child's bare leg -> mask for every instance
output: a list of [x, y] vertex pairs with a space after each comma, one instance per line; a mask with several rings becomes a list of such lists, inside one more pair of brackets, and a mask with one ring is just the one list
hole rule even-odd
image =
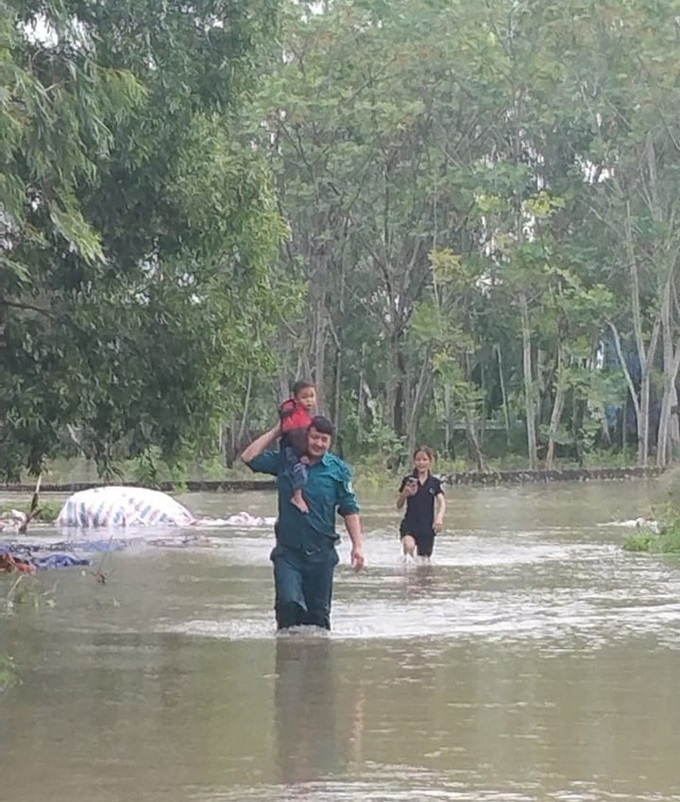
[[410, 535], [405, 535], [402, 539], [402, 544], [403, 554], [406, 556], [415, 557], [416, 544], [415, 539]]
[[301, 488], [295, 489], [291, 499], [291, 503], [297, 507], [301, 512], [305, 513], [309, 513], [309, 508], [306, 502], [303, 497]]

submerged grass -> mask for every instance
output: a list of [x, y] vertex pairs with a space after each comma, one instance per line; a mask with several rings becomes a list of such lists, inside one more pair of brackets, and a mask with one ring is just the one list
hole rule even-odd
[[0, 693], [15, 684], [18, 680], [17, 670], [13, 660], [9, 655], [4, 654], [0, 654]]
[[[27, 606], [35, 608], [42, 607], [52, 608], [56, 606], [55, 595], [57, 587], [56, 583], [52, 588], [45, 590], [41, 581], [35, 575], [13, 572], [7, 575], [0, 574], [4, 581], [0, 585], [0, 614], [9, 614], [19, 606]], [[4, 589], [5, 576], [9, 586], [8, 591]]]
[[624, 549], [631, 552], [645, 552], [655, 554], [680, 554], [680, 529], [663, 530], [658, 534], [650, 530], [644, 530], [644, 529], [628, 537], [623, 546]]
[[623, 544], [624, 549], [631, 552], [642, 552], [654, 554], [680, 554], [680, 512], [673, 502], [668, 502], [662, 509], [654, 511], [657, 523], [655, 528], [641, 526], [639, 530], [629, 536]]

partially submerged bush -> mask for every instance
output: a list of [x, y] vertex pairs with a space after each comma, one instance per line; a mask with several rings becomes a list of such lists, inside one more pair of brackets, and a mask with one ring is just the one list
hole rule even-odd
[[[34, 516], [33, 521], [39, 521], [45, 523], [55, 523], [62, 506], [62, 502], [50, 501], [39, 503], [39, 512]], [[7, 517], [11, 517], [13, 509], [28, 513], [29, 505], [25, 503], [5, 503], [0, 505], [0, 519]]]
[[46, 523], [53, 523], [56, 521], [63, 504], [62, 502], [48, 501], [40, 504], [40, 510], [35, 519], [36, 520]]
[[680, 531], [664, 531], [658, 534], [655, 533], [650, 530], [643, 530], [632, 535], [625, 541], [623, 548], [628, 551], [635, 552], [640, 552], [670, 554], [676, 553], [680, 555]]
[[54, 596], [56, 584], [52, 589], [44, 590], [43, 585], [35, 575], [22, 572], [20, 573], [13, 572], [9, 575], [0, 573], [0, 580], [4, 575], [10, 584], [9, 589], [5, 593], [4, 582], [0, 582], [0, 614], [12, 612], [19, 605], [28, 606], [36, 608], [44, 606], [50, 608], [56, 607]]
[[625, 550], [632, 552], [642, 552], [658, 554], [680, 554], [680, 512], [670, 504], [657, 513], [658, 525], [657, 531], [642, 525], [635, 533], [628, 537], [623, 546]]
[[6, 655], [0, 654], [0, 692], [4, 691], [4, 690], [17, 682], [17, 671], [12, 658]]

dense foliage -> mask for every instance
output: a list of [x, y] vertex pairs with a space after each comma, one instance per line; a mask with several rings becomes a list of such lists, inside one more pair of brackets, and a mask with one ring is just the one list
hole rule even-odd
[[145, 454], [153, 445], [170, 461], [214, 438], [217, 426], [238, 394], [246, 367], [268, 370], [267, 323], [277, 306], [268, 269], [284, 232], [263, 160], [240, 136], [242, 110], [258, 68], [257, 59], [275, 26], [276, 3], [265, 0], [201, 0], [188, 6], [151, 0], [112, 3], [5, 0], [0, 4], [0, 334], [0, 474], [15, 479], [23, 465], [37, 473], [45, 460], [74, 442], [106, 472], [120, 455]]
[[317, 380], [324, 409], [339, 422], [345, 452], [396, 460], [420, 440], [483, 469], [489, 456], [514, 455], [533, 468], [566, 457], [586, 464], [600, 452], [666, 465], [680, 442], [676, 385], [680, 359], [677, 255], [680, 251], [676, 190], [680, 159], [680, 0], [335, 0], [323, 3], [263, 0], [200, 0], [189, 7], [150, 0], [40, 2], [0, 0], [1, 211], [0, 290], [0, 471], [9, 478], [75, 446], [107, 468], [117, 456], [159, 454], [170, 460], [219, 444], [233, 454], [250, 432], [272, 421], [275, 402], [301, 374]]
[[447, 453], [463, 441], [479, 467], [484, 465], [486, 451], [522, 453], [532, 467], [566, 455], [584, 462], [598, 449], [621, 450], [632, 442], [641, 465], [653, 454], [665, 465], [678, 441], [676, 381], [680, 356], [678, 347], [676, 177], [679, 166], [678, 1], [569, 0], [562, 3], [504, 0], [433, 2], [426, 0], [335, 0], [320, 14], [314, 4], [288, 3], [281, 50], [261, 100], [262, 144], [268, 146], [281, 203], [294, 235], [282, 258], [288, 270], [309, 283], [309, 309], [281, 350], [286, 377], [303, 367], [326, 388], [326, 406], [340, 422], [350, 449], [398, 451], [424, 439]]

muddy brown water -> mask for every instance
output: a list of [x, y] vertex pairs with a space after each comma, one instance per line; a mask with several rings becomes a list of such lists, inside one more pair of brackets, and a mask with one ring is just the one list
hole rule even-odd
[[[72, 569], [39, 573], [27, 603], [0, 609], [0, 652], [13, 656], [19, 682], [0, 693], [0, 801], [5, 802], [298, 802], [519, 800], [680, 800], [680, 561], [628, 554], [620, 549], [629, 530], [615, 524], [647, 511], [652, 484], [634, 483], [505, 488], [454, 488], [449, 491], [448, 531], [438, 539], [433, 566], [417, 569], [400, 564], [392, 494], [363, 494], [368, 569], [357, 577], [347, 568], [348, 541], [342, 543], [331, 636], [274, 634], [269, 553], [273, 536], [267, 528], [206, 529], [206, 543], [182, 545], [179, 532], [164, 545], [138, 545], [94, 559], [109, 581], [98, 585], [91, 572]], [[243, 510], [262, 515], [275, 513], [272, 493], [191, 495], [181, 499], [196, 513], [218, 516]], [[0, 575], [0, 599], [15, 579]], [[34, 539], [55, 533], [33, 530]]]

